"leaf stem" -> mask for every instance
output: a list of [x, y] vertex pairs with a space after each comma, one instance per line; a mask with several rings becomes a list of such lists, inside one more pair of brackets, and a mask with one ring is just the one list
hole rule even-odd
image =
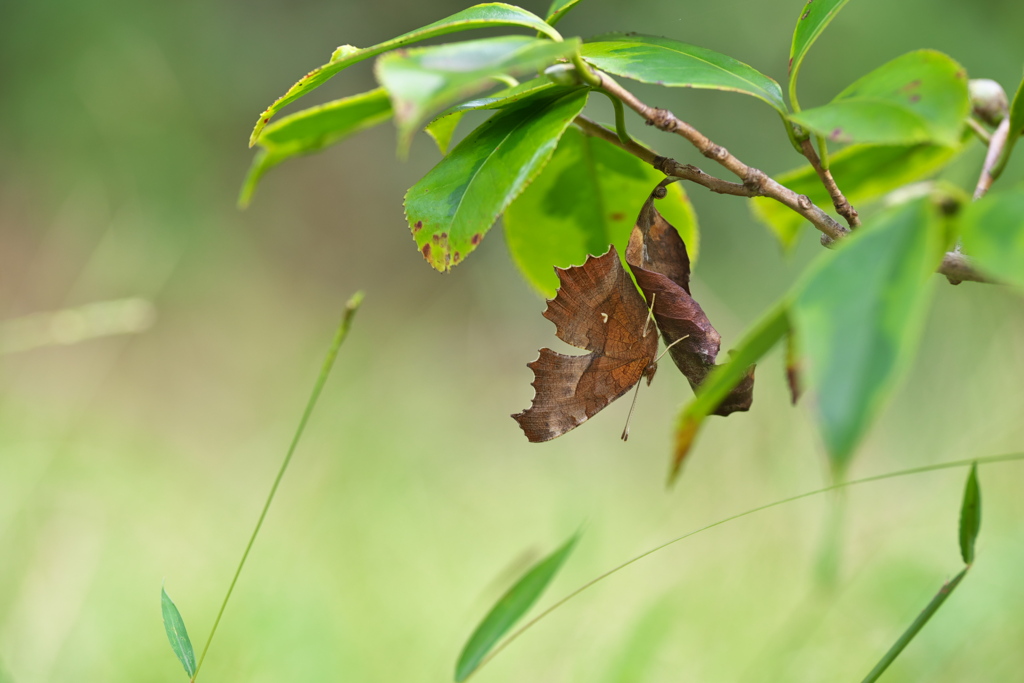
[[597, 88], [602, 88], [602, 77], [589, 67], [583, 59], [579, 49], [572, 56], [572, 62], [583, 82], [592, 87]]
[[194, 683], [202, 666], [213, 638], [251, 549], [260, 530], [279, 485], [288, 466], [329, 375], [338, 353], [349, 332], [352, 320], [364, 297], [364, 293], [360, 290], [350, 298], [346, 305], [345, 311], [331, 346], [326, 356], [315, 384], [286, 454], [273, 483], [257, 522], [241, 558], [221, 605], [190, 682]]
[[864, 679], [862, 683], [874, 683], [924, 626], [940, 607], [965, 576], [971, 566], [967, 565], [952, 579], [946, 583], [942, 587], [925, 608]]
[[624, 145], [630, 145], [635, 143], [629, 134], [626, 125], [625, 119], [624, 106], [621, 100], [604, 88], [598, 88], [598, 91], [607, 96], [613, 105], [615, 118], [616, 133], [620, 142]]
[[969, 116], [966, 120], [967, 125], [978, 138], [987, 146], [991, 143], [991, 135], [987, 129], [977, 120], [973, 117]]
[[678, 542], [703, 532], [749, 515], [789, 503], [847, 487], [894, 478], [954, 468], [972, 466], [975, 462], [979, 465], [1024, 460], [1024, 452], [1020, 452], [979, 458], [959, 460], [907, 469], [839, 483], [772, 502], [717, 521], [677, 537], [638, 555], [589, 581], [556, 602], [521, 627], [496, 647], [491, 652], [479, 665], [478, 670], [528, 630], [563, 605], [596, 584], [635, 563]]

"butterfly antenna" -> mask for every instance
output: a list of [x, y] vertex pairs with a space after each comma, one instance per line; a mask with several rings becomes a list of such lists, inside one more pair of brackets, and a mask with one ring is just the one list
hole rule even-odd
[[653, 320], [653, 310], [654, 304], [656, 297], [657, 292], [653, 292], [652, 294], [650, 307], [648, 308], [649, 314], [645, 320], [644, 329], [643, 327], [642, 337], [646, 337], [646, 336], [650, 322]]
[[621, 437], [622, 441], [627, 441], [629, 434], [629, 425], [637, 400], [642, 382], [638, 381], [636, 387], [631, 405], [627, 416], [625, 425]]
[[653, 364], [657, 364], [665, 354], [669, 352], [672, 347], [688, 338], [691, 335], [684, 335], [684, 336], [674, 341], [665, 348], [660, 355], [658, 355]]

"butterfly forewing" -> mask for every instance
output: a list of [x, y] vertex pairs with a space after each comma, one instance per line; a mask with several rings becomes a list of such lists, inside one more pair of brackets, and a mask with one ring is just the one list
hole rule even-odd
[[582, 356], [568, 356], [543, 348], [539, 358], [528, 366], [535, 372], [535, 396], [529, 409], [513, 416], [523, 429], [530, 441], [547, 441], [569, 431], [624, 394], [644, 376], [657, 351], [657, 335], [652, 326], [644, 333], [648, 310], [643, 299], [622, 267], [617, 253], [614, 248], [601, 257], [591, 257], [581, 266], [555, 270], [561, 283], [556, 297], [550, 301], [544, 315], [556, 325], [556, 335], [568, 343], [591, 352]]

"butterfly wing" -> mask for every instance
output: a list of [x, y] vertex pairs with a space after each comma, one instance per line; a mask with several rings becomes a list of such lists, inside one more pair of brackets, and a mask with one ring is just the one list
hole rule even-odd
[[574, 428], [624, 394], [638, 382], [652, 362], [657, 351], [657, 335], [653, 325], [646, 325], [649, 310], [622, 266], [617, 253], [614, 248], [601, 257], [591, 257], [581, 266], [555, 270], [561, 283], [556, 296], [543, 314], [556, 325], [556, 335], [568, 343], [591, 352], [581, 356], [569, 356], [542, 348], [539, 358], [528, 365], [535, 373], [535, 395], [530, 408], [513, 416], [532, 442], [548, 441]]

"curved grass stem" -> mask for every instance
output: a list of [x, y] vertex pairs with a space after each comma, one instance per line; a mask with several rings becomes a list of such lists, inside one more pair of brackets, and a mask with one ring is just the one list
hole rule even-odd
[[353, 295], [347, 303], [343, 317], [330, 348], [326, 356], [315, 384], [286, 454], [272, 485], [257, 522], [243, 553], [221, 605], [190, 681], [194, 683], [202, 666], [212, 641], [246, 561], [264, 521], [276, 492], [298, 444], [329, 375], [340, 348], [348, 334], [354, 316], [362, 302], [364, 295], [361, 291]]
[[961, 467], [968, 467], [976, 462], [980, 465], [1012, 461], [1024, 460], [1024, 452], [1020, 452], [973, 459], [966, 459], [902, 470], [844, 482], [827, 487], [814, 490], [762, 505], [717, 521], [677, 537], [636, 556], [591, 580], [557, 601], [521, 627], [493, 649], [489, 655], [481, 662], [477, 670], [481, 669], [509, 645], [531, 628], [560, 607], [596, 584], [637, 562], [676, 543], [703, 532], [758, 512], [807, 498], [852, 486], [905, 476]]

